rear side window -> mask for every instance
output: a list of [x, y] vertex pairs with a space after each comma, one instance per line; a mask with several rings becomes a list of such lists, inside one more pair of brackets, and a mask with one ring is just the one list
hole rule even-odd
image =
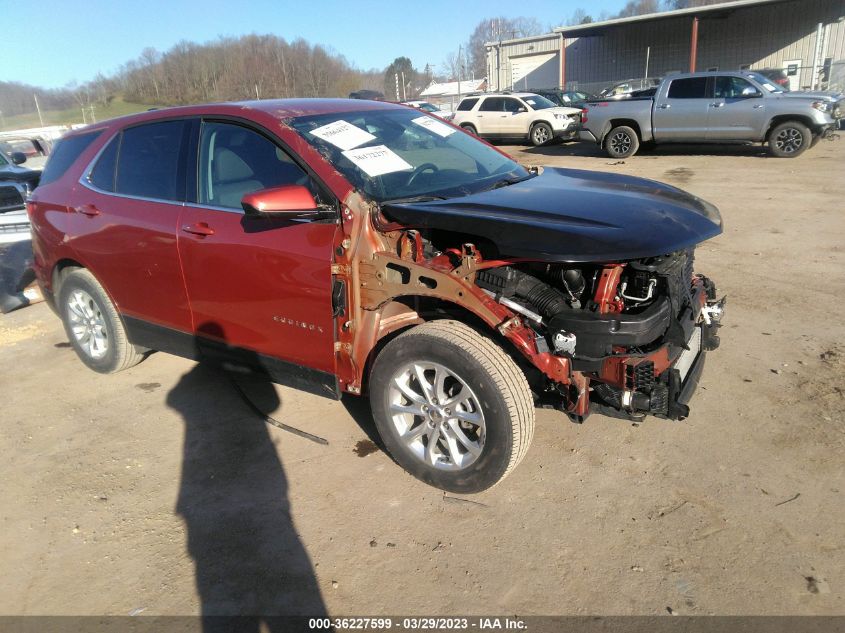
[[59, 179], [102, 132], [102, 130], [74, 136], [58, 140], [45, 166], [40, 179], [40, 185], [44, 185]]
[[478, 101], [477, 97], [470, 99], [466, 99], [462, 100], [457, 109], [459, 111], [468, 111], [472, 109]]
[[136, 126], [123, 131], [115, 181], [115, 192], [122, 194], [165, 200], [183, 201], [185, 196], [184, 170], [180, 168], [185, 135], [189, 125], [184, 121], [167, 121]]
[[504, 99], [500, 97], [489, 97], [484, 100], [481, 105], [479, 109], [481, 111], [494, 111], [498, 112], [503, 111], [504, 107]]
[[693, 77], [673, 80], [670, 85], [668, 94], [668, 98], [685, 99], [707, 98], [707, 77]]
[[96, 187], [102, 190], [110, 192], [114, 192], [114, 181], [116, 169], [118, 151], [120, 144], [121, 135], [117, 134], [109, 143], [99, 156], [96, 163], [89, 176], [89, 182]]

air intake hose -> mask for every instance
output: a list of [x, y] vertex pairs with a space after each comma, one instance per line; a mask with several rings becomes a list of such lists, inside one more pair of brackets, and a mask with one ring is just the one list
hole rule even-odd
[[476, 278], [476, 283], [481, 287], [492, 291], [506, 297], [515, 296], [532, 305], [540, 315], [547, 319], [569, 308], [566, 297], [551, 286], [528, 274], [510, 267], [497, 268], [479, 271]]

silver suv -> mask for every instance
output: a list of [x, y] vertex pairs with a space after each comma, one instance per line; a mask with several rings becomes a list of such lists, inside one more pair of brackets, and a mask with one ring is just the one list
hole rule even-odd
[[460, 103], [452, 122], [473, 134], [489, 139], [502, 139], [529, 140], [536, 146], [542, 145], [556, 138], [571, 139], [576, 138], [579, 130], [581, 109], [560, 107], [544, 97], [531, 93], [489, 93], [465, 97]]

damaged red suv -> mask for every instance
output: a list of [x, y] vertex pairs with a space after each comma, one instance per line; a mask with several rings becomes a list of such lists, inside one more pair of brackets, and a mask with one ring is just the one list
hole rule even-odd
[[525, 169], [502, 152], [440, 120], [401, 105], [350, 100], [286, 100], [176, 108], [143, 113], [87, 127], [60, 140], [29, 203], [37, 276], [81, 360], [96, 372], [111, 373], [137, 364], [150, 349], [234, 365], [327, 397], [368, 394], [382, 440], [396, 462], [416, 477], [445, 490], [467, 493], [486, 489], [504, 478], [524, 457], [533, 434], [535, 404], [553, 405], [579, 423], [593, 411], [637, 421], [646, 415], [683, 420], [707, 352], [718, 347], [717, 327], [724, 308], [710, 279], [692, 272], [695, 245], [722, 232], [720, 215], [713, 205], [667, 185], [631, 177], [568, 169]]

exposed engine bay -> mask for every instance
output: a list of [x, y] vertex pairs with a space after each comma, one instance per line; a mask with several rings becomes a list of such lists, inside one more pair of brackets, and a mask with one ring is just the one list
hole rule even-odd
[[692, 249], [619, 264], [583, 265], [523, 263], [478, 271], [475, 283], [497, 301], [523, 315], [537, 334], [538, 343], [556, 355], [570, 358], [573, 372], [582, 372], [592, 378], [592, 408], [629, 418], [650, 414], [671, 419], [683, 419], [689, 413], [680, 393], [687, 378], [698, 379], [689, 375], [691, 367], [679, 362], [679, 367], [665, 367], [665, 360], [681, 360], [685, 352], [692, 352], [689, 342], [706, 351], [718, 348], [719, 340], [716, 334], [725, 301], [716, 301], [715, 287], [709, 279], [693, 274], [694, 253]]

